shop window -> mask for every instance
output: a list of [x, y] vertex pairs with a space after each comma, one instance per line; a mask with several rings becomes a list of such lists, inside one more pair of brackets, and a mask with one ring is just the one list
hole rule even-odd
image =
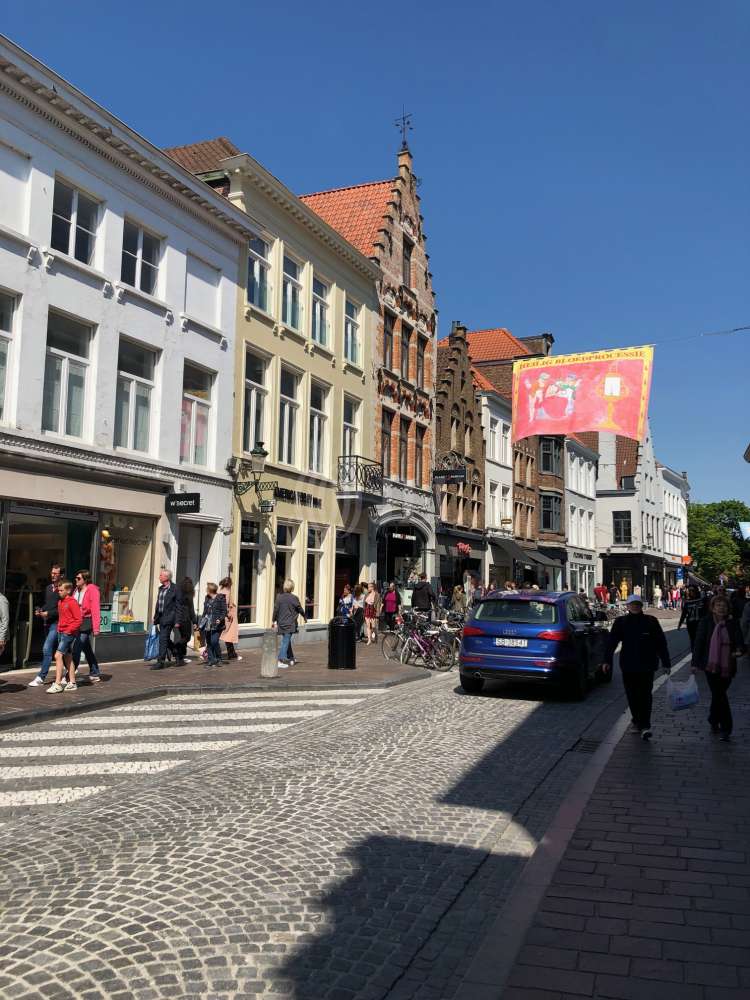
[[247, 290], [248, 300], [251, 304], [264, 311], [268, 311], [270, 262], [270, 246], [265, 240], [256, 237], [250, 240], [248, 254], [248, 275]]
[[613, 518], [613, 533], [614, 543], [620, 545], [632, 545], [632, 536], [631, 511], [614, 511], [612, 516]]
[[344, 396], [343, 417], [342, 456], [353, 456], [358, 454], [359, 407], [359, 402], [348, 396]]
[[121, 266], [121, 281], [150, 295], [156, 294], [161, 253], [161, 240], [134, 222], [124, 220]]
[[282, 593], [284, 581], [288, 579], [293, 579], [293, 565], [298, 529], [299, 525], [287, 522], [281, 522], [277, 523], [276, 540], [275, 575], [275, 594]]
[[208, 448], [209, 426], [212, 386], [212, 377], [210, 373], [185, 361], [183, 373], [183, 387], [180, 456], [180, 463], [204, 466], [208, 465]]
[[[92, 575], [100, 588], [102, 604], [102, 632], [124, 633], [144, 630], [149, 620], [151, 609], [152, 550], [154, 521], [150, 518], [114, 513], [103, 513], [100, 518], [100, 529], [96, 556], [98, 565]], [[74, 572], [87, 566], [70, 566], [68, 572]]]
[[408, 476], [408, 443], [410, 423], [401, 416], [399, 428], [399, 481], [406, 483]]
[[279, 431], [278, 436], [278, 461], [285, 464], [291, 465], [295, 464], [299, 379], [297, 374], [286, 368], [282, 367], [280, 375]]
[[542, 531], [556, 533], [560, 532], [561, 508], [561, 497], [551, 494], [541, 494], [541, 522], [540, 527]]
[[381, 442], [383, 471], [384, 477], [390, 478], [391, 474], [392, 434], [393, 413], [383, 408], [381, 422]]
[[321, 527], [308, 527], [304, 603], [306, 618], [316, 620], [321, 618], [321, 594], [322, 574], [321, 569], [326, 529]]
[[79, 438], [83, 437], [83, 428], [86, 384], [92, 329], [88, 326], [50, 311], [48, 320], [42, 415], [42, 431]]
[[411, 339], [411, 330], [407, 325], [402, 322], [402, 326], [400, 346], [400, 374], [403, 379], [408, 380], [410, 371], [410, 360], [409, 356]]
[[118, 355], [118, 371], [116, 395], [114, 440], [115, 447], [144, 452], [149, 452], [151, 394], [154, 384], [155, 356], [154, 352], [127, 340], [121, 338]]
[[361, 360], [359, 322], [359, 307], [354, 303], [347, 299], [345, 305], [344, 338], [344, 359], [357, 366], [361, 365]]
[[50, 247], [89, 265], [93, 262], [99, 207], [96, 202], [79, 191], [56, 178], [54, 188], [51, 238]]
[[282, 315], [282, 321], [287, 326], [296, 330], [300, 329], [301, 323], [301, 308], [300, 304], [301, 296], [301, 266], [291, 257], [284, 255], [283, 262]]
[[310, 471], [321, 474], [326, 473], [326, 437], [328, 388], [313, 380], [310, 387], [309, 442], [309, 467]]
[[243, 624], [253, 624], [258, 622], [258, 589], [260, 550], [260, 524], [255, 521], [243, 519], [241, 525], [237, 602], [238, 606], [238, 623]]
[[318, 278], [314, 276], [313, 281], [312, 308], [312, 328], [311, 333], [313, 341], [323, 346], [328, 345], [329, 337], [328, 306], [330, 287]]
[[248, 350], [245, 360], [245, 390], [243, 424], [243, 451], [250, 452], [260, 442], [264, 440], [265, 409], [267, 392], [266, 387], [266, 363], [264, 359]]
[[416, 430], [415, 441], [415, 455], [414, 480], [416, 488], [423, 488], [424, 484], [424, 446], [425, 428], [417, 426]]
[[395, 319], [393, 315], [386, 311], [384, 315], [383, 350], [383, 362], [385, 369], [393, 370], [394, 336], [394, 325]]
[[5, 293], [0, 292], [0, 423], [7, 419], [6, 408], [6, 387], [8, 379], [9, 355], [15, 309], [15, 301], [13, 297]]

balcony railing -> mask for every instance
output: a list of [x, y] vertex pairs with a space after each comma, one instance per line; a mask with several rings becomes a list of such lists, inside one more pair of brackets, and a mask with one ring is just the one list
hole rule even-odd
[[383, 498], [383, 468], [381, 463], [355, 455], [338, 457], [337, 494], [349, 496], [360, 495], [362, 499], [371, 498]]

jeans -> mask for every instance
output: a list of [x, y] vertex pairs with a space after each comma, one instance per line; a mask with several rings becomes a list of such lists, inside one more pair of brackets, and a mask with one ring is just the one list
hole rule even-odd
[[292, 643], [292, 633], [281, 633], [281, 642], [278, 656], [279, 660], [287, 662], [294, 658], [293, 656]]
[[100, 670], [98, 662], [93, 649], [91, 633], [80, 633], [75, 642], [73, 649], [73, 661], [76, 668], [79, 666], [82, 652], [84, 654], [89, 667], [90, 676], [100, 676]]
[[719, 674], [707, 671], [705, 675], [712, 697], [708, 719], [710, 725], [718, 728], [727, 735], [732, 734], [733, 720], [727, 692], [732, 680], [730, 677], [723, 677]]
[[207, 663], [212, 664], [220, 662], [220, 641], [221, 629], [206, 630], [207, 650]]
[[163, 623], [159, 623], [159, 641], [158, 662], [164, 664], [168, 652], [172, 653], [175, 649], [171, 639], [171, 633], [174, 626], [174, 622], [167, 622]]
[[642, 731], [651, 727], [652, 696], [654, 672], [648, 671], [623, 672], [623, 681], [627, 699], [631, 712], [633, 724]]
[[45, 680], [49, 671], [51, 663], [57, 648], [57, 623], [51, 623], [48, 627], [43, 647], [43, 655], [38, 677]]

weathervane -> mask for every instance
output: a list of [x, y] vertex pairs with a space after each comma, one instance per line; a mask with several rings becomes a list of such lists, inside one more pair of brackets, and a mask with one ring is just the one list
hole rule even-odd
[[402, 106], [402, 115], [394, 121], [394, 125], [401, 131], [402, 137], [402, 149], [408, 149], [408, 132], [413, 130], [412, 119], [412, 113], [405, 113], [405, 106]]

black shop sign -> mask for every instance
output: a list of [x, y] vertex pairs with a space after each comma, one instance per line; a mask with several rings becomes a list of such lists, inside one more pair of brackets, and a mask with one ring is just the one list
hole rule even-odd
[[466, 484], [466, 467], [464, 467], [449, 469], [439, 469], [433, 470], [432, 477], [433, 484], [447, 485], [452, 484]]
[[165, 509], [166, 513], [199, 513], [201, 497], [200, 493], [171, 493], [166, 496]]

